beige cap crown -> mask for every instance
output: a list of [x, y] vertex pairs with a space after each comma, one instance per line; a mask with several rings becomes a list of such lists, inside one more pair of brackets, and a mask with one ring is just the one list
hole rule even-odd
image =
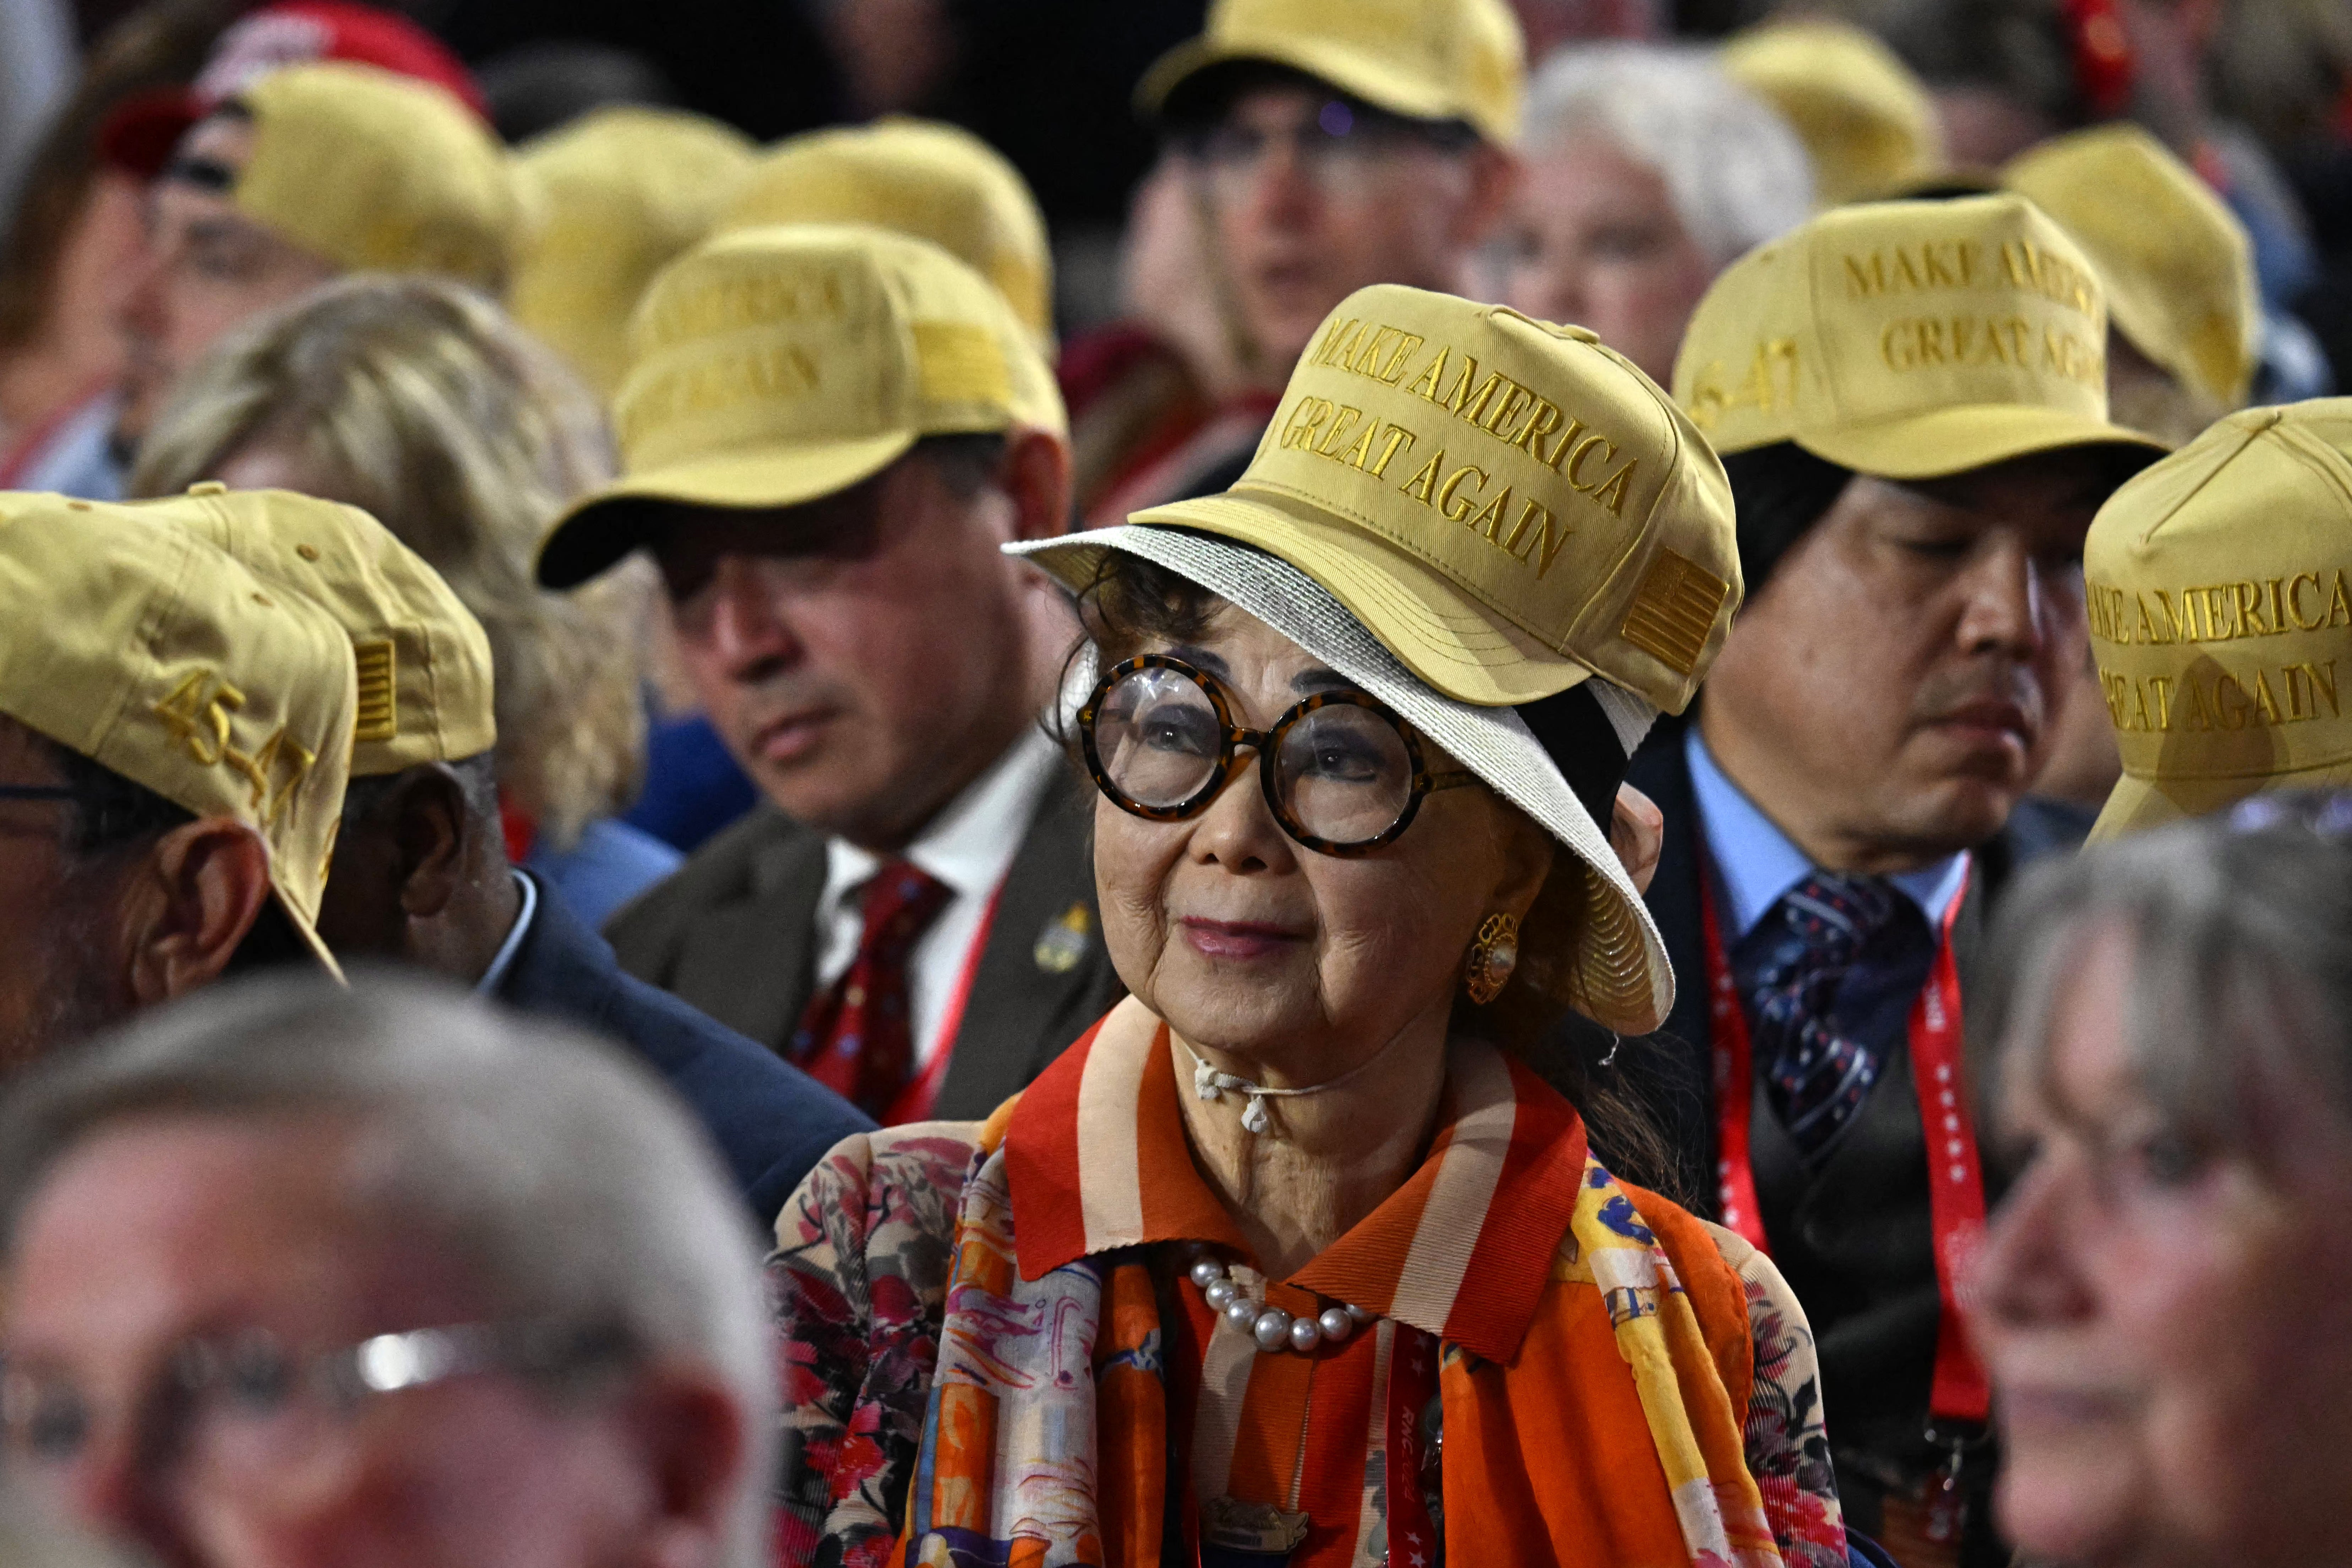
[[318, 605], [261, 579], [202, 537], [205, 529], [268, 505], [328, 509], [328, 502], [222, 494], [118, 504], [69, 500], [51, 494], [0, 493], [0, 618], [16, 630], [0, 646], [0, 712], [202, 817], [226, 817], [257, 828], [269, 847], [271, 885], [292, 924], [329, 971], [340, 973], [315, 929], [345, 791], [357, 698], [351, 639]]
[[2021, 196], [2003, 194], [1944, 201], [1879, 202], [1834, 210], [1741, 258], [1716, 279], [1694, 314], [1675, 367], [1675, 395], [1720, 453], [1731, 454], [1787, 440], [1846, 468], [1895, 479], [1941, 477], [2040, 451], [2101, 443], [2160, 452], [2162, 444], [2108, 422], [2105, 373], [2106, 313], [2104, 291], [2088, 260], [2054, 223]]
[[1589, 331], [1403, 286], [1360, 289], [1338, 307], [1297, 365], [1249, 469], [1229, 492], [1136, 513], [1133, 522], [1187, 526], [1244, 541], [1285, 559], [1328, 589], [1423, 681], [1462, 702], [1503, 706], [1552, 695], [1598, 674], [1667, 711], [1681, 711], [1725, 637], [1740, 593], [1728, 482], [1713, 450], [1660, 388]]
[[1922, 81], [1876, 37], [1849, 24], [1832, 20], [1769, 21], [1736, 35], [1721, 50], [1721, 64], [1728, 74], [1766, 99], [1788, 119], [1805, 145], [1813, 165], [1817, 199], [1823, 208], [1883, 195], [1940, 171], [1945, 165], [1944, 142], [1934, 100]]
[[753, 164], [753, 143], [728, 125], [686, 111], [616, 105], [526, 142], [513, 153], [512, 174], [527, 219], [508, 305], [517, 320], [559, 352], [601, 393], [609, 396], [626, 371], [628, 321], [644, 289], [659, 269], [707, 234]]
[[625, 476], [572, 508], [544, 542], [537, 571], [546, 586], [565, 587], [600, 573], [644, 542], [646, 501], [739, 509], [769, 509], [802, 504], [839, 491], [876, 475], [925, 436], [1039, 429], [1066, 437], [1068, 426], [1057, 388], [1031, 336], [992, 285], [930, 242], [866, 226], [793, 225], [745, 229], [711, 237], [666, 269], [650, 288], [633, 325], [633, 363], [614, 404]]
[[786, 139], [760, 159], [715, 225], [715, 232], [780, 223], [864, 223], [929, 240], [958, 257], [994, 284], [1047, 355], [1054, 353], [1052, 258], [1045, 221], [1028, 185], [1012, 163], [981, 139], [951, 124], [892, 117], [868, 126], [829, 128]]
[[[436, 571], [366, 511], [278, 490], [239, 493], [233, 504], [172, 514], [167, 521], [185, 526], [267, 581], [301, 593], [335, 619], [352, 641], [356, 671], [357, 702], [351, 774], [355, 777], [388, 775], [425, 763], [459, 761], [490, 752], [496, 741], [493, 666], [486, 631]], [[190, 488], [190, 498], [226, 497], [226, 487], [210, 480]]]
[[1257, 60], [1292, 68], [1391, 113], [1422, 120], [1466, 121], [1489, 142], [1507, 147], [1518, 140], [1526, 77], [1525, 41], [1516, 16], [1505, 0], [1213, 0], [1203, 33], [1170, 51], [1147, 70], [1137, 93], [1145, 112], [1157, 115], [1181, 83], [1212, 67], [1240, 60]]
[[2123, 485], [2100, 510], [2086, 538], [2084, 565], [2091, 643], [2125, 773], [2094, 830], [2099, 838], [2218, 809], [2260, 790], [2317, 787], [2352, 782], [2352, 398], [2331, 398], [2234, 414]]
[[314, 62], [271, 71], [237, 94], [256, 125], [251, 153], [232, 191], [232, 201], [243, 213], [346, 269], [448, 275], [497, 293], [507, 282], [519, 228], [520, 209], [504, 153], [487, 129], [456, 97], [438, 86], [372, 67], [344, 62]]
[[2261, 315], [2251, 242], [2241, 222], [2185, 163], [2137, 125], [2118, 123], [2055, 137], [2014, 160], [2002, 172], [2002, 184], [2041, 205], [2086, 253], [2107, 291], [2113, 324], [2149, 360], [2225, 410], [2243, 403], [2257, 363]]

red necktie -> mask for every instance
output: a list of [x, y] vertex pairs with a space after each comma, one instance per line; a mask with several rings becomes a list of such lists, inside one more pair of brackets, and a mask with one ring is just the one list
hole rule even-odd
[[907, 969], [915, 943], [952, 897], [951, 889], [904, 860], [886, 861], [866, 883], [862, 898], [863, 934], [850, 968], [812, 1001], [791, 1041], [793, 1060], [814, 1077], [879, 1120], [910, 1079], [915, 1060]]

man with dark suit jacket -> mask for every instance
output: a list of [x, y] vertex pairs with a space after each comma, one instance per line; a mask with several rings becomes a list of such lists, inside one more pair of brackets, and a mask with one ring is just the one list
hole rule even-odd
[[382, 958], [430, 969], [522, 1010], [561, 1017], [633, 1047], [698, 1115], [761, 1224], [767, 1226], [802, 1178], [834, 1143], [873, 1124], [855, 1109], [755, 1044], [621, 971], [609, 949], [545, 885], [509, 865], [490, 751], [495, 739], [491, 654], [484, 630], [432, 567], [359, 509], [311, 503], [190, 509], [167, 520], [233, 555], [262, 581], [316, 602], [351, 637], [358, 673], [358, 726], [318, 927], [329, 948], [346, 959]]
[[1069, 452], [1059, 397], [1033, 336], [980, 274], [930, 243], [872, 227], [812, 225], [741, 230], [709, 238], [655, 279], [640, 310], [636, 355], [616, 403], [625, 478], [574, 508], [542, 547], [540, 580], [555, 588], [583, 581], [644, 547], [659, 565], [677, 646], [706, 712], [767, 800], [608, 926], [623, 965], [777, 1050], [883, 1121], [988, 1115], [1107, 1009], [1118, 987], [1099, 931], [1087, 836], [1091, 794], [1040, 729], [1076, 628], [1057, 589], [997, 546], [1062, 531], [1069, 499]]
[[1733, 264], [1698, 307], [1676, 366], [1675, 396], [1724, 455], [1736, 499], [1747, 602], [1690, 721], [1654, 737], [1628, 775], [1663, 808], [1668, 830], [1648, 900], [1675, 965], [1679, 994], [1667, 1028], [1622, 1061], [1666, 1124], [1690, 1197], [1769, 1251], [1803, 1301], [1818, 1344], [1839, 1489], [1850, 1520], [1909, 1565], [2001, 1561], [1988, 1518], [1981, 1378], [1947, 1300], [1971, 1241], [1999, 1171], [1975, 1146], [1961, 1020], [1986, 910], [2020, 861], [2078, 840], [2084, 827], [2018, 805], [2044, 756], [2053, 703], [2084, 652], [2079, 552], [2093, 511], [2155, 444], [2108, 424], [2102, 374], [2105, 310], [2088, 266], [2043, 216], [2015, 196], [1840, 208]]

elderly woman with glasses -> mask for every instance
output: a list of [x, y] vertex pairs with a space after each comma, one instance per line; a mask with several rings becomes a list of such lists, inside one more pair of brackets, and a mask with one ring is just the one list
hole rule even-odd
[[904, 1126], [839, 1145], [784, 1208], [770, 1268], [787, 1350], [782, 1541], [788, 1562], [1095, 1563], [1844, 1563], [1847, 1560], [1805, 1319], [1767, 1258], [1617, 1174], [1646, 1144], [1599, 1061], [1552, 1052], [1550, 1088], [1528, 1060], [1570, 1009], [1619, 1034], [1651, 1030], [1671, 1005], [1673, 976], [1636, 889], [1659, 839], [1655, 809], [1619, 785], [1629, 752], [1661, 710], [1680, 710], [1720, 643], [1738, 597], [1727, 486], [1715, 456], [1654, 384], [1585, 332], [1406, 288], [1375, 287], [1346, 300], [1300, 363], [1249, 473], [1228, 493], [1139, 514], [1128, 525], [1015, 548], [1076, 591], [1099, 676], [1071, 728], [1099, 791], [1094, 829], [1105, 937], [1131, 995], [987, 1123]]
[[2347, 1562], [2342, 1515], [2352, 1486], [2352, 796], [2255, 794], [2225, 816], [2176, 824], [2091, 849], [2017, 889], [1999, 932], [2000, 1120], [2021, 1163], [1981, 1254], [1974, 1325], [1991, 1377], [2006, 1460], [1995, 1496], [2002, 1529], [2035, 1563], [2275, 1568]]

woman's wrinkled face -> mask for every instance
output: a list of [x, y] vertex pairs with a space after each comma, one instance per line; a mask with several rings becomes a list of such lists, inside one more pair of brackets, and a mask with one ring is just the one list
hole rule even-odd
[[[1149, 821], [1098, 795], [1096, 817], [1097, 876], [1108, 948], [1124, 984], [1188, 1042], [1262, 1063], [1276, 1082], [1318, 1082], [1362, 1060], [1415, 1022], [1443, 1026], [1477, 928], [1498, 910], [1523, 916], [1550, 865], [1550, 840], [1482, 785], [1430, 794], [1402, 836], [1365, 856], [1338, 857], [1309, 850], [1288, 837], [1269, 810], [1259, 785], [1255, 752], [1205, 810], [1181, 822]], [[1215, 677], [1235, 706], [1234, 722], [1264, 731], [1302, 698], [1350, 684], [1259, 620], [1224, 606], [1194, 643], [1150, 645]], [[1425, 760], [1433, 771], [1453, 765], [1431, 747]]]
[[2044, 1081], [2011, 1085], [2001, 1120], [2031, 1154], [1991, 1226], [1979, 1273], [1974, 1327], [1991, 1377], [2005, 1458], [1998, 1495], [1999, 1521], [2029, 1559], [2074, 1564], [2300, 1564], [2341, 1560], [2340, 1517], [2352, 1483], [2352, 1152], [2319, 1095], [2278, 1092], [2263, 1169], [2239, 1156], [2201, 1149], [2173, 1127], [2135, 1079], [2123, 1031], [2133, 967], [2126, 935], [2112, 925], [2080, 935], [2053, 1016]]

